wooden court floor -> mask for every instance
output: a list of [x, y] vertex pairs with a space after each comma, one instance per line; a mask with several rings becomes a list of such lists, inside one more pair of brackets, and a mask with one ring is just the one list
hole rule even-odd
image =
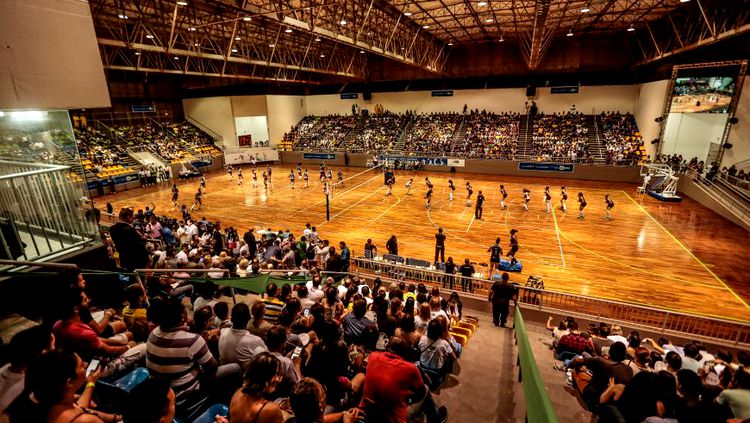
[[[253, 187], [249, 167], [243, 169], [245, 180], [241, 187], [222, 170], [208, 174], [203, 208], [192, 215], [221, 221], [224, 227], [233, 226], [241, 233], [250, 228], [288, 229], [299, 234], [307, 222], [317, 227], [321, 237], [337, 247], [340, 240], [346, 241], [355, 255], [361, 254], [365, 240], [371, 237], [381, 253], [386, 252], [385, 242], [393, 233], [399, 239], [399, 255], [432, 260], [434, 252], [434, 237], [437, 227], [443, 227], [447, 236], [446, 255], [461, 263], [466, 257], [477, 263], [489, 263], [487, 250], [498, 236], [505, 252], [509, 249], [508, 232], [514, 228], [519, 230], [520, 252], [516, 255], [523, 264], [523, 272], [512, 274], [512, 281], [523, 284], [530, 274], [543, 278], [547, 289], [573, 293], [704, 315], [750, 321], [750, 278], [746, 259], [750, 254], [747, 232], [690, 199], [678, 204], [666, 204], [635, 193], [635, 185], [629, 184], [461, 173], [453, 175], [456, 189], [454, 202], [448, 200], [448, 173], [397, 171], [393, 195], [386, 196], [382, 172], [360, 168], [344, 168], [345, 185], [336, 189], [330, 201], [331, 221], [326, 221], [324, 197], [316, 166], [309, 167], [310, 187], [302, 188], [300, 183], [292, 190], [289, 184], [289, 166], [275, 166], [273, 172], [273, 185], [264, 191], [261, 177], [257, 187]], [[126, 191], [105, 197], [117, 210], [125, 205], [141, 208], [153, 202], [159, 213], [179, 218], [179, 211], [170, 205], [170, 185]], [[473, 183], [475, 195], [482, 190], [486, 198], [483, 220], [474, 219], [474, 207], [466, 207], [465, 181]], [[178, 183], [181, 204], [191, 205], [198, 183], [198, 179]], [[588, 201], [585, 220], [577, 219], [576, 194], [583, 191]], [[542, 194], [545, 185], [550, 185], [555, 211], [549, 214], [544, 213]], [[435, 186], [431, 210], [425, 210], [425, 176], [429, 176]], [[560, 184], [568, 185], [568, 214], [559, 210]], [[612, 221], [605, 220], [604, 193], [609, 193], [615, 204]], [[500, 209], [499, 183], [503, 183], [509, 193], [507, 209]], [[523, 210], [521, 195], [523, 187], [531, 190], [530, 211]], [[410, 177], [414, 178], [413, 195], [407, 195], [404, 185]], [[480, 265], [476, 269], [486, 274], [488, 269]]]

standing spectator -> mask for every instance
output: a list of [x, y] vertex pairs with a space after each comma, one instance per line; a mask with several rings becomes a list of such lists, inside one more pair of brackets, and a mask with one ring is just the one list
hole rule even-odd
[[509, 305], [511, 300], [516, 300], [516, 292], [509, 282], [509, 276], [507, 272], [504, 272], [501, 277], [500, 281], [495, 280], [489, 292], [489, 301], [492, 305], [493, 322], [495, 326], [505, 327], [509, 313]]
[[396, 255], [398, 255], [398, 243], [397, 239], [395, 235], [392, 235], [389, 239], [386, 244], [386, 248], [387, 248], [389, 254]]
[[257, 251], [257, 245], [255, 237], [252, 228], [251, 228], [243, 235], [243, 239], [248, 247], [248, 255], [249, 259], [255, 258]]
[[464, 264], [459, 268], [459, 272], [462, 276], [462, 287], [463, 291], [468, 292], [473, 292], [472, 281], [470, 279], [475, 272], [475, 268], [473, 266], [470, 262], [469, 258], [466, 258]]
[[122, 208], [119, 214], [119, 221], [110, 228], [110, 235], [120, 256], [120, 263], [121, 267], [131, 272], [136, 269], [142, 268], [146, 268], [148, 261], [148, 254], [145, 246], [145, 242], [132, 225], [135, 219], [133, 210], [128, 208]]
[[377, 253], [377, 247], [373, 244], [371, 239], [367, 239], [366, 243], [364, 246], [364, 254], [366, 259], [371, 259], [375, 257]]
[[351, 257], [351, 253], [348, 247], [343, 240], [339, 243], [340, 247], [341, 272], [348, 272], [350, 264]]
[[443, 228], [441, 226], [435, 235], [435, 241], [436, 239], [435, 248], [435, 253], [434, 262], [438, 264], [438, 256], [441, 263], [445, 261], [444, 255], [445, 253], [445, 244], [446, 236], [443, 232]]

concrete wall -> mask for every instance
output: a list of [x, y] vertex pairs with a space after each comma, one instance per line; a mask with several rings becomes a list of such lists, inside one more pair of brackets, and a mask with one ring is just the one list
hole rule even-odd
[[88, 2], [73, 0], [5, 0], [0, 3], [0, 75], [0, 109], [65, 109], [110, 107], [110, 100], [89, 6]]
[[[467, 159], [464, 167], [455, 167], [457, 173], [477, 173], [548, 178], [560, 178], [617, 182], [640, 183], [641, 179], [639, 175], [640, 166], [610, 166], [576, 165], [573, 173], [559, 172], [519, 171], [517, 161], [502, 161]], [[316, 166], [322, 163], [320, 159], [303, 159], [303, 152], [281, 152], [281, 163], [294, 164], [301, 162], [310, 166]], [[362, 154], [350, 154], [350, 166], [359, 167], [364, 167], [369, 156]], [[327, 164], [335, 166], [344, 166], [344, 153], [336, 153], [336, 158], [332, 160], [322, 160]], [[449, 172], [451, 168], [440, 166], [427, 166], [424, 170], [440, 172]]]
[[[313, 95], [306, 98], [306, 114], [311, 115], [342, 114], [350, 114], [352, 105], [356, 104], [362, 109], [373, 109], [376, 104], [380, 104], [387, 110], [394, 112], [403, 112], [409, 109], [427, 113], [434, 112], [460, 112], [466, 103], [470, 108], [498, 112], [510, 111], [524, 113], [527, 100], [525, 88], [511, 88], [513, 89], [455, 90], [453, 97], [432, 97], [430, 91], [418, 91], [373, 93], [370, 101], [363, 100], [361, 94], [358, 99], [342, 100], [339, 95]], [[574, 105], [576, 110], [589, 114], [593, 112], [598, 113], [605, 111], [634, 112], [637, 86], [631, 85], [620, 85], [618, 86], [581, 86], [578, 94], [550, 94], [550, 88], [538, 88], [536, 101], [539, 111], [546, 113], [562, 112], [570, 110]]]
[[750, 159], [750, 78], [746, 78], [743, 87], [737, 110], [735, 116], [739, 119], [738, 123], [731, 126], [728, 140], [733, 146], [730, 150], [724, 150], [722, 161], [722, 166], [730, 166], [735, 163], [745, 160]]
[[666, 98], [669, 80], [663, 80], [639, 85], [637, 89], [634, 111], [633, 113], [644, 141], [647, 153], [653, 157], [656, 146], [651, 144], [652, 140], [659, 137], [660, 127], [659, 123], [654, 122], [656, 118], [661, 116]]
[[306, 115], [306, 98], [303, 96], [291, 96], [269, 95], [266, 98], [270, 139], [272, 145], [277, 144], [283, 137], [284, 133], [286, 133]]
[[711, 143], [719, 143], [723, 134], [728, 114], [697, 113], [669, 113], [662, 143], [662, 154], [680, 154], [689, 160], [694, 157], [706, 161]]
[[183, 99], [184, 114], [222, 137], [225, 146], [230, 147], [236, 147], [238, 144], [232, 108], [232, 103], [230, 97], [209, 97], [211, 98], [189, 99]]

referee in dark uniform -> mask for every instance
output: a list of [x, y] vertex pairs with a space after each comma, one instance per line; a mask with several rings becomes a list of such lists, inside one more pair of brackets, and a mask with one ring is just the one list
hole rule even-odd
[[446, 235], [443, 232], [443, 228], [438, 228], [438, 233], [435, 234], [436, 243], [435, 244], [435, 253], [434, 262], [438, 264], [438, 258], [440, 258], [440, 262], [444, 262], [445, 246]]
[[516, 301], [517, 297], [516, 289], [509, 283], [509, 276], [507, 272], [504, 272], [501, 277], [500, 281], [495, 281], [490, 290], [488, 299], [492, 306], [493, 322], [495, 326], [505, 327], [509, 313], [510, 300]]
[[483, 205], [485, 201], [485, 197], [480, 189], [476, 200], [475, 213], [475, 218], [480, 220], [482, 219]]

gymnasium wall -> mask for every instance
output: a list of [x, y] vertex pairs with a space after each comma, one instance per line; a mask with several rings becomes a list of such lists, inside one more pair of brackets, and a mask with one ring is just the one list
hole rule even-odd
[[[417, 91], [372, 93], [372, 100], [364, 101], [360, 92], [359, 98], [351, 100], [342, 100], [339, 95], [312, 95], [306, 97], [307, 115], [349, 114], [354, 103], [362, 109], [373, 109], [376, 104], [380, 104], [387, 110], [394, 112], [402, 112], [410, 110], [427, 113], [436, 112], [460, 112], [466, 103], [470, 108], [498, 112], [510, 111], [524, 113], [527, 100], [525, 88], [510, 88], [512, 89], [455, 90], [452, 97], [432, 97], [430, 91]], [[578, 94], [550, 94], [550, 88], [538, 88], [535, 100], [540, 111], [545, 113], [564, 112], [570, 110], [574, 104], [577, 111], [587, 113], [607, 111], [634, 112], [637, 85], [615, 85], [613, 86], [581, 86]]]
[[750, 78], [746, 78], [743, 87], [737, 110], [735, 115], [740, 122], [731, 126], [728, 140], [733, 146], [731, 149], [725, 150], [722, 160], [722, 166], [730, 166], [733, 164], [750, 158]]
[[719, 143], [722, 137], [727, 118], [727, 114], [695, 113], [669, 113], [663, 139], [662, 154], [680, 154], [688, 160], [694, 157], [706, 161], [711, 143]]
[[646, 150], [649, 155], [653, 157], [656, 146], [651, 144], [651, 141], [659, 137], [660, 127], [659, 123], [655, 122], [656, 117], [661, 116], [666, 98], [669, 80], [661, 80], [639, 85], [637, 90], [634, 111], [633, 113], [643, 138]]
[[223, 141], [226, 146], [236, 146], [238, 144], [232, 107], [232, 103], [230, 97], [208, 97], [210, 98], [188, 99], [183, 99], [183, 106], [185, 117], [197, 121], [200, 125], [208, 128], [222, 137]]
[[88, 2], [76, 0], [3, 0], [0, 6], [0, 109], [65, 109], [110, 107], [110, 100]]
[[268, 123], [271, 143], [276, 145], [283, 137], [284, 133], [286, 133], [306, 115], [305, 96], [299, 96], [267, 95], [266, 99], [268, 114]]

